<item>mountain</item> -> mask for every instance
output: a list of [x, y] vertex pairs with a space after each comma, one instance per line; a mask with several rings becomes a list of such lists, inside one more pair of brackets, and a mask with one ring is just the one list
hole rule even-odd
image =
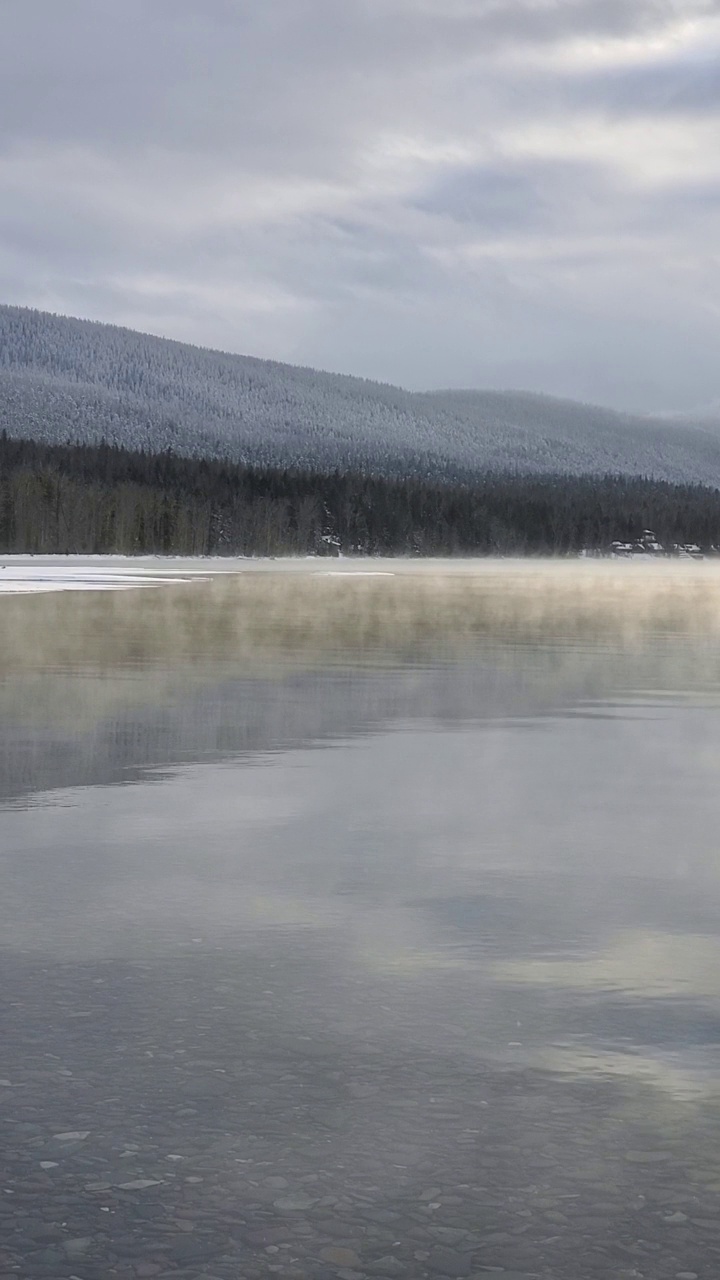
[[413, 393], [385, 384], [201, 348], [112, 326], [11, 306], [0, 306], [0, 425], [11, 437], [30, 438], [48, 443], [109, 441], [131, 448], [235, 460], [253, 465], [366, 471], [378, 475], [434, 476], [451, 479], [491, 470], [543, 473], [640, 473], [676, 482], [720, 483], [720, 426], [713, 422], [694, 423], [637, 417], [575, 402], [521, 392], [453, 391]]

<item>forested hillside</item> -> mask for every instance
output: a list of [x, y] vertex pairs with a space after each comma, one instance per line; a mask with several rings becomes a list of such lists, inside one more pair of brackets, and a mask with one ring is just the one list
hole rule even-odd
[[649, 527], [666, 543], [693, 541], [708, 547], [720, 541], [720, 491], [699, 486], [681, 486], [635, 477], [487, 475], [471, 484], [449, 486], [416, 478], [397, 480], [351, 473], [320, 474], [139, 453], [108, 446], [48, 446], [32, 442], [15, 442], [0, 435], [0, 552], [62, 553], [305, 554], [569, 554], [585, 548], [608, 548], [614, 539], [635, 540]]
[[392, 386], [189, 346], [123, 329], [15, 307], [0, 307], [0, 425], [12, 436], [51, 443], [108, 441], [129, 448], [225, 459], [261, 467], [287, 467], [317, 471], [352, 470], [372, 475], [430, 477], [453, 481], [488, 472], [649, 475], [670, 481], [720, 484], [720, 431], [711, 423], [697, 425], [636, 418], [589, 406], [522, 393], [480, 392], [409, 393]]

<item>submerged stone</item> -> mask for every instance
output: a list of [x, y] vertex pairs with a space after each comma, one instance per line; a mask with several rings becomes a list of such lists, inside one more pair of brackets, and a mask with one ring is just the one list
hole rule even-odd
[[453, 1277], [469, 1277], [472, 1271], [471, 1261], [469, 1257], [442, 1246], [432, 1248], [427, 1264], [429, 1269], [444, 1276]]
[[300, 1195], [282, 1197], [274, 1201], [274, 1207], [280, 1212], [301, 1212], [306, 1211], [315, 1205], [316, 1199], [299, 1194]]
[[322, 1250], [319, 1255], [322, 1260], [342, 1268], [352, 1268], [362, 1266], [361, 1261], [357, 1254], [354, 1250], [340, 1247], [329, 1247]]

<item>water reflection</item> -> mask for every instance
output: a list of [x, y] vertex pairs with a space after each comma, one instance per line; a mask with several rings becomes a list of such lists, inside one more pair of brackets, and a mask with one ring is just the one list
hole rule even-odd
[[720, 860], [717, 855], [720, 657], [713, 579], [588, 577], [514, 567], [508, 572], [356, 581], [259, 576], [115, 598], [12, 600], [2, 620], [0, 850], [3, 1027], [0, 1105], [8, 1168], [0, 1224], [6, 1273], [32, 1276], [397, 1277], [508, 1275], [557, 1277], [714, 1275], [717, 1255]]

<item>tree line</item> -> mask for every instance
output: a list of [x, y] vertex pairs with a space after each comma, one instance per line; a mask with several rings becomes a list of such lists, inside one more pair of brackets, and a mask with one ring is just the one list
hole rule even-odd
[[572, 554], [584, 549], [608, 549], [614, 539], [633, 542], [649, 527], [664, 545], [694, 541], [707, 549], [720, 542], [720, 490], [700, 485], [681, 485], [640, 476], [489, 473], [463, 482], [447, 483], [416, 478], [394, 479], [360, 474], [252, 467], [228, 462], [130, 450], [107, 444], [51, 445], [13, 438], [0, 434], [0, 553], [165, 554], [203, 555], [360, 554], [462, 555], [467, 554]]

